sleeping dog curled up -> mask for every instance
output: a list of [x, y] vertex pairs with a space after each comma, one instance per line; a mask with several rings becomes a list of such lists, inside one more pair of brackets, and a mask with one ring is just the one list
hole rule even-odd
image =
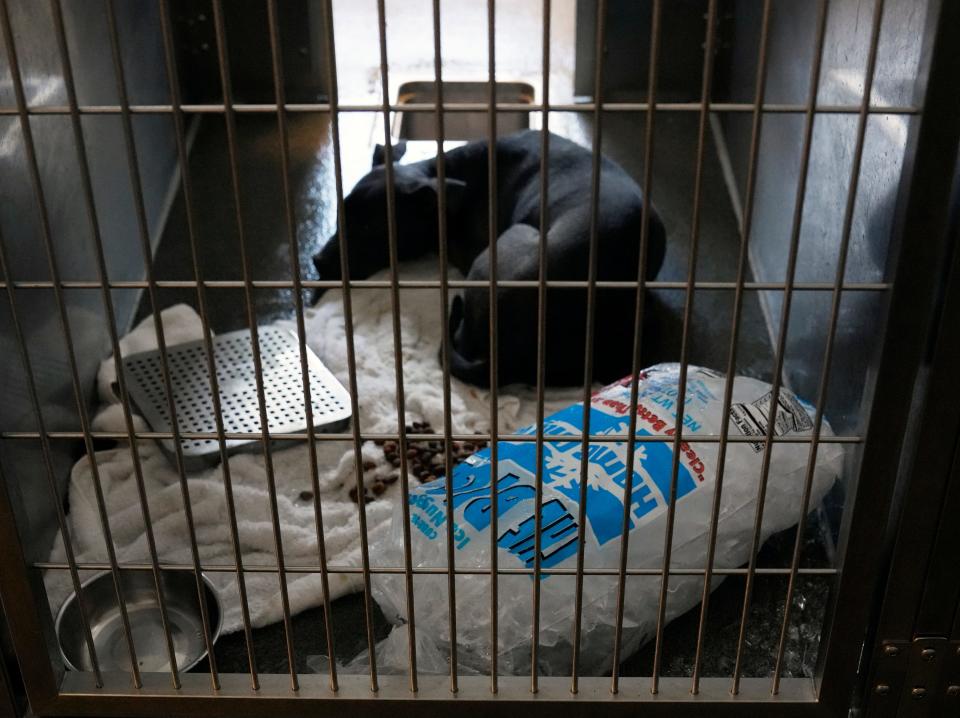
[[[540, 132], [529, 130], [501, 138], [496, 143], [497, 189], [497, 281], [539, 279], [539, 242], [545, 228], [547, 278], [551, 280], [587, 280], [590, 238], [592, 152], [558, 136], [549, 136], [547, 228], [540, 227]], [[597, 280], [634, 282], [637, 278], [643, 212], [650, 211], [647, 262], [649, 280], [658, 272], [665, 252], [665, 229], [654, 211], [645, 203], [641, 189], [619, 165], [604, 157], [601, 166], [597, 235]], [[488, 217], [488, 141], [475, 141], [445, 153], [448, 260], [470, 280], [490, 280]], [[380, 147], [371, 170], [343, 200], [350, 278], [360, 280], [389, 265], [386, 174]], [[398, 256], [402, 262], [438, 250], [438, 183], [435, 157], [415, 164], [393, 164]], [[497, 291], [497, 333], [498, 383], [537, 383], [538, 296], [536, 287], [499, 287]], [[546, 300], [545, 379], [550, 386], [576, 385], [583, 382], [587, 302], [587, 289], [549, 287]], [[469, 287], [452, 299], [449, 321], [451, 374], [466, 382], [485, 387], [490, 383], [489, 288]], [[595, 311], [594, 380], [610, 382], [631, 372], [635, 290], [597, 288]], [[335, 235], [313, 259], [322, 279], [340, 279], [340, 239]], [[397, 146], [393, 159], [398, 159], [403, 147]]]

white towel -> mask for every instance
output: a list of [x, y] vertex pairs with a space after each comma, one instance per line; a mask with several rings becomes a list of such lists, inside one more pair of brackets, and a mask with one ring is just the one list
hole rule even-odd
[[[398, 431], [390, 290], [363, 288], [352, 291], [361, 430], [372, 434]], [[443, 424], [442, 372], [438, 360], [441, 328], [447, 323], [441, 316], [439, 289], [401, 290], [403, 370], [406, 395], [406, 424], [424, 420], [441, 432]], [[326, 547], [329, 565], [360, 565], [358, 507], [348, 495], [354, 479], [354, 454], [351, 443], [319, 441], [317, 448]], [[285, 561], [289, 565], [318, 565], [313, 501], [300, 499], [300, 492], [312, 489], [306, 443], [298, 443], [273, 453]], [[118, 561], [140, 563], [150, 559], [129, 444], [121, 442], [120, 447], [95, 454]], [[153, 440], [137, 442], [160, 561], [174, 563], [190, 563], [189, 541], [177, 471]], [[276, 564], [263, 455], [239, 454], [229, 460], [243, 561], [247, 566]], [[210, 565], [234, 563], [221, 468], [216, 467], [187, 476], [201, 563]], [[73, 467], [69, 488], [69, 524], [79, 562], [102, 562], [107, 559], [89, 462], [86, 456]], [[305, 313], [307, 343], [346, 387], [348, 378], [341, 292], [333, 289]], [[488, 392], [452, 379], [453, 433], [488, 432]], [[265, 626], [282, 618], [278, 577], [273, 573], [245, 573], [252, 625]], [[529, 387], [510, 386], [499, 394], [499, 427], [504, 433], [535, 421], [535, 391]], [[111, 388], [116, 370], [111, 356], [102, 363], [97, 384], [103, 406], [93, 422], [96, 431], [125, 431], [122, 409]], [[161, 312], [167, 345], [203, 338], [200, 318], [189, 306], [177, 305]], [[287, 577], [292, 614], [322, 604], [320, 574], [290, 573]], [[243, 628], [235, 573], [210, 572], [223, 604], [225, 633]], [[388, 530], [393, 504], [400, 495], [399, 481], [366, 507], [370, 541]], [[152, 317], [147, 319], [120, 341], [123, 355], [157, 348]], [[68, 571], [50, 570], [45, 577], [51, 608], [55, 612], [72, 590]], [[364, 459], [378, 464], [364, 479], [370, 483], [392, 471], [380, 448], [368, 441], [363, 447]], [[359, 574], [330, 574], [331, 600], [362, 588]], [[433, 257], [404, 266], [404, 278], [423, 279], [437, 276], [437, 259]], [[579, 400], [581, 389], [547, 391], [547, 414]], [[62, 543], [58, 535], [49, 560], [65, 561]], [[296, 322], [284, 319], [276, 325], [296, 333]], [[142, 417], [135, 417], [136, 430], [149, 430]]]

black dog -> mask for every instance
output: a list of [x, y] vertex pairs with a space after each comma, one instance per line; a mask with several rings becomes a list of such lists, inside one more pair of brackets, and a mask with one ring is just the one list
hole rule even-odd
[[[539, 275], [541, 133], [526, 130], [497, 140], [497, 280], [537, 280]], [[592, 153], [559, 136], [549, 136], [548, 226], [546, 230], [547, 280], [587, 280], [590, 237], [590, 188]], [[476, 141], [445, 153], [449, 261], [471, 280], [490, 280], [488, 220], [488, 142]], [[597, 234], [597, 280], [636, 281], [644, 202], [641, 188], [616, 163], [602, 157]], [[362, 279], [389, 265], [386, 203], [387, 189], [381, 147], [377, 151], [374, 169], [357, 184], [344, 203], [350, 273], [352, 279]], [[394, 164], [398, 259], [409, 260], [438, 249], [436, 159], [406, 165]], [[498, 382], [536, 384], [538, 299], [536, 287], [500, 287], [497, 293]], [[547, 291], [545, 380], [550, 385], [574, 385], [583, 382], [587, 297], [586, 289], [551, 287]], [[489, 289], [472, 286], [453, 298], [449, 327], [451, 342], [451, 370], [454, 376], [476, 385], [489, 386]], [[601, 288], [597, 290], [594, 341], [594, 379], [604, 382], [625, 376], [631, 369], [635, 291]], [[665, 230], [650, 207], [647, 279], [658, 272], [665, 252]], [[322, 279], [340, 279], [340, 247], [335, 235], [313, 259]], [[393, 157], [397, 160], [403, 149], [398, 146]]]

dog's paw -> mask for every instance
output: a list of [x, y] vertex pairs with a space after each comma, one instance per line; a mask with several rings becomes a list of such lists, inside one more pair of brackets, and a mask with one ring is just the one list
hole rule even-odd
[[314, 256], [313, 261], [315, 267], [321, 280], [339, 280], [341, 277], [341, 267], [339, 246], [335, 236], [324, 247], [321, 252]]

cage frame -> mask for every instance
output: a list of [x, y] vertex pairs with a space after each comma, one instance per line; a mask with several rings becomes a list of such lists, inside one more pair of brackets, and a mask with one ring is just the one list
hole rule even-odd
[[[897, 475], [897, 467], [912, 400], [913, 383], [902, 379], [916, 376], [923, 361], [924, 345], [932, 329], [929, 317], [915, 308], [932, 304], [937, 287], [928, 278], [935, 275], [947, 250], [946, 228], [955, 159], [942, 149], [956, 146], [960, 135], [960, 99], [950, 83], [960, 74], [960, 43], [953, 42], [960, 23], [960, 4], [934, 1], [923, 40], [926, 54], [918, 77], [925, 80], [923, 108], [873, 108], [868, 93], [859, 107], [816, 106], [815, 99], [803, 105], [711, 103], [707, 90], [701, 103], [657, 103], [653, 97], [646, 103], [606, 103], [601, 100], [572, 106], [551, 105], [546, 97], [540, 106], [497, 105], [493, 82], [494, 60], [490, 52], [490, 102], [473, 106], [444, 104], [441, 96], [436, 105], [402, 106], [403, 111], [435, 112], [438, 123], [438, 142], [442, 143], [442, 119], [445, 111], [489, 111], [491, 136], [495, 133], [495, 113], [500, 110], [563, 111], [605, 112], [696, 111], [703, 116], [712, 111], [801, 112], [810, 117], [829, 112], [858, 113], [862, 121], [873, 112], [920, 115], [908, 143], [902, 175], [894, 246], [899, 254], [894, 282], [854, 286], [844, 284], [842, 275], [836, 284], [791, 286], [791, 290], [816, 289], [890, 291], [890, 302], [867, 431], [863, 436], [825, 438], [821, 440], [863, 444], [863, 457], [856, 486], [871, 478], [870, 491], [856, 491], [844, 514], [839, 584], [827, 612], [816, 678], [774, 678], [774, 691], [767, 678], [746, 678], [737, 682], [734, 695], [728, 678], [698, 678], [694, 692], [689, 678], [658, 678], [655, 667], [652, 686], [647, 677], [602, 678], [560, 678], [512, 676], [429, 676], [416, 673], [413, 659], [409, 676], [337, 676], [332, 667], [329, 679], [322, 675], [256, 675], [251, 661], [251, 674], [194, 674], [146, 674], [132, 684], [129, 674], [67, 672], [55, 658], [55, 640], [36, 569], [55, 566], [29, 561], [17, 528], [17, 497], [0, 476], [0, 545], [8, 547], [0, 553], [0, 593], [10, 634], [32, 710], [40, 716], [209, 714], [214, 716], [255, 715], [275, 710], [291, 715], [313, 715], [321, 707], [337, 705], [366, 716], [388, 709], [398, 715], [413, 715], [426, 705], [446, 713], [485, 714], [490, 710], [521, 709], [532, 714], [599, 710], [611, 715], [642, 710], [652, 716], [693, 715], [707, 709], [719, 716], [761, 714], [776, 710], [777, 716], [837, 716], [848, 708], [870, 619], [863, 607], [872, 604], [874, 587], [882, 574], [882, 558], [874, 548], [880, 544], [886, 522], [875, 518], [889, 516]], [[74, 100], [69, 107], [27, 108], [20, 89], [16, 108], [0, 108], [0, 115], [16, 115], [27, 125], [32, 114], [66, 114], [76, 119], [87, 113], [119, 114], [127, 119], [136, 112], [170, 113], [181, 120], [185, 112], [223, 112], [229, 119], [235, 111], [276, 113], [284, 137], [283, 123], [288, 112], [322, 112], [379, 111], [387, 117], [398, 108], [385, 101], [377, 106], [338, 106], [335, 77], [330, 102], [289, 106], [283, 99], [281, 76], [274, 74], [278, 91], [275, 104], [235, 105], [227, 94], [222, 105], [187, 106], [174, 99], [170, 105], [132, 106], [124, 98], [120, 105], [79, 107]], [[190, 438], [235, 438], [221, 430], [211, 435], [149, 432], [114, 434], [103, 432], [46, 432], [41, 421], [38, 432], [6, 432], [2, 438], [39, 440], [44, 446], [51, 440], [74, 438]], [[386, 286], [394, 292], [412, 283], [399, 281], [395, 270], [389, 282], [308, 282], [294, 272], [301, 349], [304, 343], [302, 289], [315, 286], [343, 286], [347, 303], [352, 286]], [[658, 287], [749, 290], [784, 287], [757, 283], [696, 283], [692, 270], [686, 283], [640, 282], [626, 284], [637, 289]], [[357, 448], [365, 437], [355, 424], [351, 433], [328, 435], [258, 435], [269, 453], [269, 440], [352, 440]], [[84, 282], [9, 282], [7, 259], [4, 252], [2, 288], [15, 308], [14, 289], [35, 287], [62, 290]], [[284, 571], [315, 571], [348, 570], [327, 565], [323, 552], [322, 527], [318, 526], [320, 559], [316, 567], [285, 566], [279, 551], [277, 566], [256, 568], [277, 573], [283, 586]], [[552, 440], [615, 441], [626, 437], [593, 437], [586, 428], [582, 436], [558, 437], [497, 435], [495, 411], [491, 439], [546, 441]], [[153, 555], [150, 564], [117, 566], [115, 559], [103, 567], [112, 570], [156, 570], [164, 568], [199, 572], [198, 558], [192, 565], [164, 566]], [[0, 0], [0, 23], [14, 70], [16, 54], [5, 0]], [[168, 284], [149, 277], [145, 282], [92, 283], [91, 288], [125, 287], [153, 290]], [[364, 575], [368, 641], [374, 647], [370, 624], [370, 570], [368, 558], [358, 570]], [[383, 0], [378, 0], [382, 82], [387, 85]], [[229, 86], [229, 62], [225, 61], [223, 21], [217, 21], [224, 89]], [[450, 441], [449, 420], [442, 435], [406, 435], [401, 420], [399, 434], [379, 438], [429, 438]], [[437, 284], [446, 302], [446, 291], [468, 283], [450, 281], [444, 273]], [[249, 293], [256, 286], [277, 286], [285, 283], [255, 282], [247, 277], [236, 285]], [[230, 283], [205, 282], [198, 276], [191, 284], [202, 298], [207, 287]], [[271, 14], [275, 74], [278, 67], [276, 21]], [[407, 544], [405, 566], [396, 570], [413, 584]], [[908, 226], [911, 232], [931, 239], [924, 242], [903, 241]], [[284, 606], [288, 650], [292, 651], [288, 608]], [[355, 369], [351, 368], [351, 399], [356, 407]], [[724, 443], [738, 439], [725, 436], [696, 438]], [[244, 570], [238, 552], [236, 565], [223, 568], [242, 574]], [[581, 285], [592, 291], [605, 284], [591, 279]], [[580, 581], [591, 572], [582, 568], [582, 556], [575, 574]], [[342, 209], [343, 189], [337, 169], [338, 203]], [[552, 283], [542, 278], [532, 284], [542, 291]], [[70, 570], [93, 567], [70, 560]], [[656, 575], [667, 576], [677, 571], [650, 569]], [[491, 580], [509, 569], [492, 568]], [[794, 565], [790, 571], [791, 578], [805, 571]], [[27, 373], [31, 377], [28, 354], [23, 352]], [[764, 572], [751, 565], [748, 577]], [[542, 415], [542, 380], [537, 391]], [[455, 571], [444, 569], [452, 585]], [[489, 286], [506, 286], [494, 277]], [[266, 0], [274, 13], [276, 0]], [[631, 572], [621, 565], [621, 578]], [[711, 0], [710, 9], [715, 13], [717, 0]], [[494, 2], [487, 3], [492, 20]], [[439, 22], [435, 23], [435, 39], [439, 36]], [[602, 38], [602, 21], [596, 30]], [[601, 77], [602, 61], [595, 71]], [[244, 622], [249, 637], [249, 617]], [[489, 40], [493, 43], [492, 21]]]

